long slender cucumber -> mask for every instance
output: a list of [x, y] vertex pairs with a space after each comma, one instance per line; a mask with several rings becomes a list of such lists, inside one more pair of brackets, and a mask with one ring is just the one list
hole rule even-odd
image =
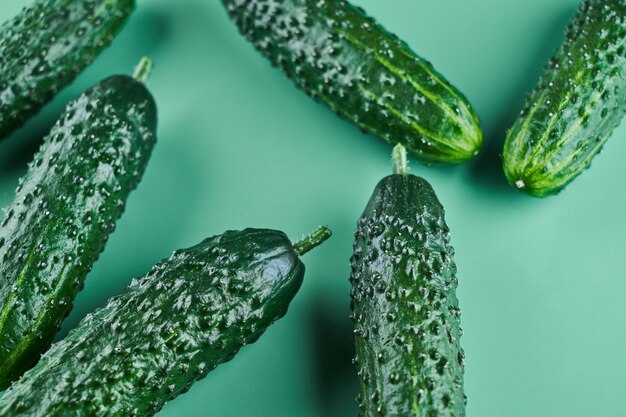
[[284, 233], [265, 229], [250, 229], [229, 232], [209, 238], [191, 248], [177, 251], [169, 258], [154, 266], [149, 273], [132, 281], [126, 292], [112, 299], [103, 307], [90, 314], [63, 340], [53, 345], [36, 366], [10, 388], [0, 400], [0, 415], [7, 417], [18, 416], [76, 417], [81, 416], [123, 416], [146, 417], [158, 412], [166, 402], [187, 391], [194, 382], [202, 378], [219, 364], [232, 359], [242, 346], [255, 342], [267, 327], [285, 314], [289, 304], [301, 285], [304, 274], [304, 266], [299, 257], [330, 236], [328, 229], [321, 228], [293, 246]]
[[529, 95], [520, 116], [508, 133], [504, 148], [503, 157], [504, 172], [511, 185], [534, 196], [543, 197], [557, 193], [590, 166], [593, 157], [600, 152], [605, 143], [626, 113], [626, 0], [584, 0], [574, 19], [567, 30], [564, 43], [557, 51], [546, 68], [537, 86]]
[[0, 229], [0, 387], [4, 388], [34, 364], [49, 345], [62, 320], [70, 311], [75, 294], [82, 286], [86, 275], [98, 257], [124, 208], [125, 201], [142, 176], [155, 142], [156, 108], [152, 96], [141, 82], [127, 76], [113, 76], [96, 85], [70, 104], [44, 141], [19, 184], [14, 201], [6, 210]]
[[380, 137], [393, 144], [401, 143], [418, 158], [427, 163], [457, 163], [467, 160], [476, 154], [482, 143], [482, 134], [477, 116], [466, 98], [424, 59], [418, 56], [402, 41], [379, 25], [362, 10], [343, 0], [223, 0], [224, 5], [239, 29], [272, 64], [278, 67], [303, 90], [364, 130]]
[[39, 111], [60, 90], [71, 82], [112, 40], [126, 21], [134, 7], [134, 0], [36, 0], [33, 4], [22, 10], [17, 16], [0, 26], [0, 139], [5, 137]]
[[465, 415], [465, 398], [463, 386], [464, 354], [460, 346], [460, 311], [455, 293], [457, 285], [456, 268], [452, 258], [454, 252], [449, 243], [450, 234], [444, 219], [444, 210], [427, 180], [407, 174], [405, 153], [400, 145], [394, 149], [397, 173], [380, 180], [358, 224], [355, 237], [351, 279], [352, 313], [356, 351], [355, 362], [360, 380], [359, 406], [361, 417], [461, 417]]

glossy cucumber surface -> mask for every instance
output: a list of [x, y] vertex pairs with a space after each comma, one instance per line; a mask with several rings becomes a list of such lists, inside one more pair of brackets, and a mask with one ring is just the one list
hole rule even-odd
[[49, 345], [62, 320], [70, 311], [75, 294], [83, 286], [84, 278], [98, 257], [124, 208], [126, 200], [141, 178], [156, 140], [156, 108], [152, 97], [143, 84], [128, 76], [114, 76], [96, 85], [69, 105], [34, 157], [25, 176], [20, 180], [14, 201], [5, 211], [4, 218], [0, 224], [0, 387], [4, 388], [34, 364]]
[[503, 159], [504, 172], [511, 185], [534, 196], [543, 197], [557, 193], [588, 167], [622, 119], [626, 111], [626, 0], [584, 0], [566, 33], [564, 43], [557, 51], [546, 68], [537, 86], [529, 95], [520, 116], [508, 133], [504, 148]]
[[127, 20], [135, 5], [134, 0], [36, 0], [12, 19], [4, 23], [0, 28], [0, 140], [21, 125], [40, 110], [60, 90], [72, 81], [112, 40]]
[[0, 398], [0, 416], [151, 416], [160, 410], [166, 402], [187, 391], [194, 382], [202, 378], [218, 365], [231, 359], [243, 345], [255, 342], [265, 329], [286, 313], [289, 304], [301, 285], [305, 267], [298, 257], [330, 235], [328, 230], [321, 227], [308, 244], [292, 244], [284, 233], [265, 229], [246, 229], [242, 231], [231, 231], [207, 239], [193, 247], [177, 251], [169, 258], [157, 264], [144, 276], [133, 280], [125, 292], [113, 298], [103, 307], [90, 314], [63, 340], [53, 345], [38, 364]]
[[454, 251], [449, 242], [450, 235], [444, 219], [444, 210], [428, 182], [421, 178], [401, 172], [380, 180], [358, 224], [355, 237], [351, 279], [352, 314], [356, 352], [355, 362], [360, 380], [359, 398], [360, 417], [465, 417], [465, 398], [463, 385], [464, 367], [464, 353], [460, 346], [460, 311], [455, 293], [457, 285], [456, 267], [452, 259]]
[[343, 0], [222, 0], [229, 14], [240, 30], [254, 45], [257, 49], [307, 93], [327, 105], [340, 115], [354, 122], [363, 130], [374, 134], [393, 144], [401, 143], [418, 158], [427, 163], [457, 163], [467, 160], [476, 154], [482, 143], [482, 135], [477, 117], [467, 99], [424, 59], [418, 56], [402, 41], [379, 25], [362, 10]]

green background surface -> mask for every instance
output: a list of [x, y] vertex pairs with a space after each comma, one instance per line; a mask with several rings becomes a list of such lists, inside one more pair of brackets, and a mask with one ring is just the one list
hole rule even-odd
[[[248, 226], [278, 228], [296, 238], [324, 222], [336, 232], [332, 240], [304, 258], [308, 270], [303, 288], [292, 304], [288, 315], [267, 331], [257, 344], [244, 348], [235, 360], [218, 368], [186, 394], [167, 405], [159, 416], [280, 417], [341, 417], [357, 415], [349, 307], [349, 264], [355, 223], [378, 180], [390, 172], [389, 145], [366, 135], [299, 91], [240, 37], [218, 0], [139, 0], [138, 8], [121, 35], [80, 78], [22, 130], [0, 144], [0, 206], [10, 204], [17, 181], [49, 128], [69, 100], [111, 73], [129, 73], [142, 55], [151, 56], [156, 66], [149, 85], [159, 103], [159, 142], [142, 183], [130, 197], [126, 212], [81, 293], [59, 336], [66, 334], [80, 319], [176, 248], [189, 246], [210, 235]], [[447, 210], [461, 283], [458, 292], [462, 309], [463, 345], [467, 354], [466, 383], [469, 417], [623, 417], [626, 409], [626, 196], [625, 179], [626, 125], [621, 125], [591, 168], [559, 196], [539, 201], [507, 187], [498, 160], [504, 134], [520, 109], [526, 91], [533, 86], [578, 5], [578, 0], [357, 0], [360, 5], [429, 60], [468, 96], [481, 116], [486, 142], [481, 155], [460, 167], [428, 168], [412, 162], [412, 172], [430, 180]], [[29, 0], [1, 1], [0, 20], [16, 14]]]

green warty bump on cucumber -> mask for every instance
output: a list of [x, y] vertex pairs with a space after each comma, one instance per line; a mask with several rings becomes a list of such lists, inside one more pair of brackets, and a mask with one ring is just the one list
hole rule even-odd
[[352, 314], [356, 352], [355, 361], [360, 381], [359, 404], [361, 417], [465, 417], [465, 398], [463, 385], [464, 365], [464, 353], [460, 346], [460, 311], [455, 293], [457, 285], [456, 268], [452, 259], [454, 251], [449, 242], [449, 231], [444, 220], [444, 210], [427, 181], [407, 173], [404, 151], [399, 144], [394, 150], [396, 173], [380, 181], [358, 223], [355, 238], [351, 280]]
[[589, 166], [594, 156], [599, 153], [614, 129], [618, 126], [626, 111], [626, 0], [584, 0], [577, 14], [567, 30], [565, 42], [557, 51], [546, 68], [537, 86], [529, 95], [520, 116], [508, 133], [504, 148], [503, 159], [504, 172], [511, 185], [534, 196], [543, 197], [557, 193]]
[[285, 314], [289, 304], [301, 285], [305, 269], [299, 257], [331, 235], [327, 228], [321, 228], [293, 246], [284, 233], [272, 230], [250, 229], [229, 232], [210, 238], [191, 248], [177, 251], [169, 258], [154, 266], [148, 274], [132, 281], [126, 292], [113, 298], [103, 307], [90, 314], [63, 340], [53, 345], [38, 364], [8, 390], [0, 400], [0, 415], [7, 417], [18, 416], [76, 417], [81, 416], [151, 416], [160, 410], [166, 402], [187, 391], [194, 382], [202, 378], [219, 364], [232, 359], [241, 347], [257, 340], [267, 327]]
[[115, 76], [105, 80], [89, 90], [69, 105], [34, 157], [25, 176], [20, 181], [13, 203], [6, 209], [0, 228], [0, 387], [5, 388], [35, 363], [50, 344], [62, 320], [70, 311], [75, 294], [82, 288], [85, 277], [98, 257], [124, 208], [125, 201], [142, 176], [155, 142], [156, 108], [152, 96], [140, 81], [126, 76]]
[[57, 92], [68, 84], [109, 44], [128, 18], [134, 7], [134, 0], [36, 0], [33, 4], [22, 10], [17, 16], [0, 26], [0, 139], [6, 136], [40, 110]]
[[457, 163], [467, 160], [476, 154], [482, 143], [482, 134], [476, 114], [465, 97], [435, 70], [429, 62], [418, 56], [403, 42], [380, 26], [361, 9], [343, 0], [223, 0], [228, 12], [243, 34], [275, 65], [311, 96], [326, 104], [340, 115], [354, 122], [363, 130], [381, 137], [392, 144], [401, 143], [419, 159], [427, 163]]

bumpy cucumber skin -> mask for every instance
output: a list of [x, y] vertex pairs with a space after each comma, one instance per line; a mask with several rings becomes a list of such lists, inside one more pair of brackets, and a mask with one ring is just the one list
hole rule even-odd
[[579, 10], [567, 31], [565, 43], [559, 48], [542, 75], [538, 85], [529, 95], [519, 118], [508, 133], [504, 148], [503, 159], [504, 172], [511, 185], [534, 196], [543, 197], [557, 193], [590, 165], [592, 159], [601, 149], [626, 112], [626, 2], [622, 0], [584, 0]]
[[253, 342], [275, 321], [284, 315], [290, 302], [300, 287], [304, 274], [304, 267], [289, 240], [282, 232], [259, 229], [248, 229], [209, 238], [194, 247], [176, 252], [168, 259], [158, 264], [145, 276], [133, 280], [126, 292], [110, 300], [107, 305], [90, 314], [64, 340], [53, 345], [38, 364], [0, 398], [0, 416], [150, 416], [159, 411], [166, 402], [187, 391], [191, 385], [221, 363], [230, 360], [242, 346]]
[[444, 210], [431, 187], [424, 179], [411, 175], [393, 175], [385, 178], [378, 184], [358, 224], [355, 237], [351, 279], [352, 314], [360, 390], [358, 399], [361, 417], [465, 417], [465, 398], [463, 385], [464, 353], [460, 346], [460, 311], [455, 293], [457, 285], [456, 267], [452, 259], [454, 252], [449, 243], [449, 231], [444, 220]]
[[243, 34], [254, 44], [257, 49], [307, 93], [327, 105], [340, 115], [356, 123], [360, 128], [383, 138], [392, 144], [401, 143], [420, 160], [427, 163], [457, 163], [467, 160], [476, 154], [482, 143], [482, 134], [477, 116], [466, 98], [436, 71], [429, 62], [419, 57], [403, 42], [380, 26], [361, 9], [341, 0], [223, 0], [228, 12]]
[[65, 113], [53, 128], [29, 166], [28, 172], [20, 181], [13, 203], [6, 209], [4, 219], [0, 225], [0, 386], [4, 388], [34, 364], [49, 345], [62, 320], [70, 311], [75, 294], [82, 286], [86, 275], [98, 257], [124, 208], [126, 199], [141, 178], [155, 142], [156, 108], [151, 95], [142, 84], [127, 76], [116, 76], [101, 82], [69, 105]]
[[71, 82], [112, 40], [119, 31], [134, 8], [135, 0], [38, 0], [0, 27], [0, 139], [6, 136], [39, 111], [61, 89]]

